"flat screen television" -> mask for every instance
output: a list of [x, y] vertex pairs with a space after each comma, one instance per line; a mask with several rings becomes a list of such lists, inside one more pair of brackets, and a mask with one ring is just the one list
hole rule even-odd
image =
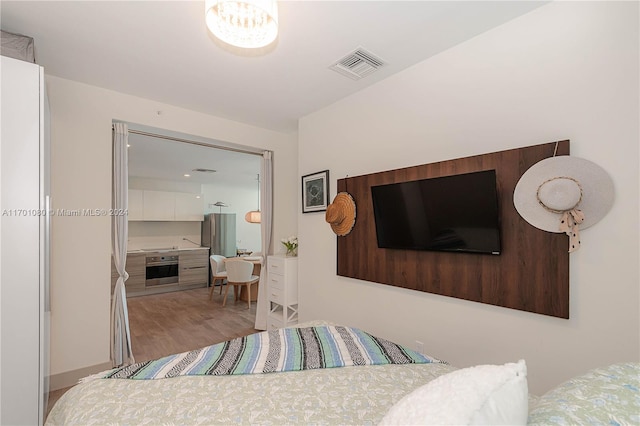
[[371, 187], [374, 214], [378, 247], [382, 248], [500, 254], [500, 226], [495, 169], [477, 172], [390, 184]]

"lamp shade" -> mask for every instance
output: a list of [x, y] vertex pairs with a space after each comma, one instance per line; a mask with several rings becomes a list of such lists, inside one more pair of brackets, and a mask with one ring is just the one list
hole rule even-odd
[[205, 0], [205, 18], [207, 26], [214, 36], [228, 44], [243, 48], [257, 48], [264, 47], [270, 44], [277, 38], [278, 30], [278, 16], [276, 0]]
[[259, 211], [249, 211], [245, 216], [245, 220], [250, 223], [260, 223], [261, 221], [261, 212]]
[[257, 210], [249, 211], [245, 216], [245, 220], [250, 223], [259, 223], [261, 222], [260, 201], [260, 190], [259, 175], [258, 173], [256, 181], [258, 182], [258, 192], [257, 190], [258, 198], [258, 206]]

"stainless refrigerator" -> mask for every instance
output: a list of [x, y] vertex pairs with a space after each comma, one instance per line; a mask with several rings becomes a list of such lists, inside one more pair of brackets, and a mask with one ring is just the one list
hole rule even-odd
[[236, 213], [210, 213], [205, 216], [202, 226], [201, 242], [202, 246], [210, 248], [210, 255], [214, 254], [229, 257], [234, 257], [237, 255], [236, 236]]

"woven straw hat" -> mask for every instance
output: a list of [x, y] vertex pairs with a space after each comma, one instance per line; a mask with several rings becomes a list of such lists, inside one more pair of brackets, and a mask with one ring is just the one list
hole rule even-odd
[[607, 172], [595, 163], [581, 158], [563, 155], [547, 158], [535, 164], [524, 173], [516, 185], [514, 193], [514, 205], [519, 214], [529, 223], [535, 227], [550, 232], [556, 233], [567, 232], [561, 226], [561, 219], [566, 212], [577, 212], [584, 217], [581, 223], [578, 219], [579, 228], [584, 229], [593, 225], [605, 216], [612, 206], [614, 198], [614, 190], [613, 183]]
[[333, 231], [339, 236], [344, 236], [350, 233], [355, 223], [356, 213], [356, 205], [351, 195], [346, 192], [339, 192], [336, 196], [331, 204], [327, 208], [325, 216], [325, 220], [330, 224]]

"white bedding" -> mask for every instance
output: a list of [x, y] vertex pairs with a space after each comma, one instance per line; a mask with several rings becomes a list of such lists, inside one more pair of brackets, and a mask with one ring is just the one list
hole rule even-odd
[[[95, 379], [80, 384], [67, 391], [53, 407], [46, 421], [45, 425], [191, 425], [240, 424], [283, 425], [303, 424], [324, 425], [377, 425], [392, 406], [414, 390], [438, 377], [456, 371], [455, 367], [440, 363], [374, 365], [230, 376], [183, 376], [166, 379], [144, 380], [116, 379]], [[592, 371], [569, 381], [539, 398], [529, 394], [529, 424], [640, 424], [640, 362], [616, 364]], [[326, 322], [310, 322], [298, 326], [336, 325]]]
[[[445, 364], [434, 363], [430, 364], [377, 365], [233, 376], [193, 376], [154, 380], [98, 379], [79, 384], [65, 393], [52, 408], [45, 425], [79, 425], [114, 424], [149, 425], [172, 424], [180, 425], [245, 424], [279, 425], [294, 424], [357, 424], [361, 425], [376, 424], [382, 419], [390, 407], [411, 391], [441, 375], [454, 371], [454, 367]], [[327, 324], [315, 322], [304, 326]]]
[[441, 375], [456, 370], [448, 364], [422, 364], [365, 366], [237, 376], [201, 376], [154, 380], [100, 379], [80, 384], [66, 392], [52, 409], [46, 421], [46, 425], [145, 424], [151, 425], [170, 424], [184, 425], [201, 424], [253, 424], [274, 425], [297, 424], [377, 424], [392, 405], [409, 392]]

